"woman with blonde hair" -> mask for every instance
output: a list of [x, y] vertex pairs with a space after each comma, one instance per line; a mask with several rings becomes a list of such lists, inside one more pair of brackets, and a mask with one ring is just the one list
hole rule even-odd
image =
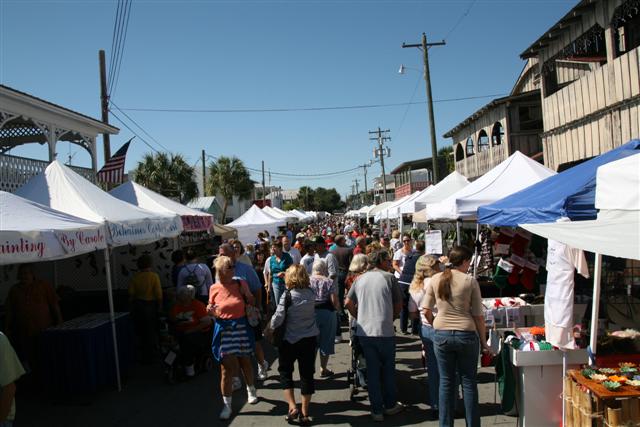
[[[310, 287], [310, 279], [304, 266], [295, 263], [286, 270], [284, 280], [286, 288], [279, 301], [275, 312], [271, 320], [271, 328], [274, 329], [285, 323], [285, 330], [283, 342], [279, 349], [279, 370], [281, 382], [284, 390], [284, 395], [289, 407], [286, 420], [291, 423], [298, 418], [301, 425], [310, 425], [309, 407], [312, 395], [315, 391], [314, 379], [317, 338], [319, 331], [316, 322], [315, 304], [316, 294]], [[293, 369], [297, 360], [301, 384], [302, 404], [299, 412], [294, 394]]]
[[410, 297], [408, 306], [409, 314], [412, 319], [420, 317], [421, 323], [420, 334], [425, 354], [426, 362], [428, 394], [427, 403], [431, 408], [434, 414], [438, 411], [439, 390], [439, 376], [438, 367], [433, 344], [433, 327], [431, 323], [425, 316], [424, 312], [419, 309], [428, 289], [431, 287], [431, 277], [439, 272], [439, 260], [435, 257], [431, 255], [423, 255], [417, 259], [415, 267], [415, 273], [409, 288], [409, 293]]
[[254, 381], [251, 357], [254, 353], [254, 338], [253, 331], [246, 318], [246, 304], [254, 305], [254, 298], [249, 289], [248, 285], [245, 281], [234, 278], [234, 265], [230, 257], [220, 255], [214, 262], [216, 270], [217, 282], [210, 286], [208, 312], [216, 318], [212, 347], [214, 358], [221, 363], [221, 381], [220, 385], [224, 404], [219, 419], [226, 420], [231, 416], [232, 408], [232, 378], [235, 371], [242, 370], [247, 385], [248, 403], [253, 404], [258, 402]]

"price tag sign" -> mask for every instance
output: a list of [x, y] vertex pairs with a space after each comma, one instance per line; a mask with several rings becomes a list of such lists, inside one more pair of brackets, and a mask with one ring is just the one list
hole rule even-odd
[[442, 234], [441, 230], [432, 230], [425, 232], [425, 253], [432, 255], [439, 255], [443, 254]]

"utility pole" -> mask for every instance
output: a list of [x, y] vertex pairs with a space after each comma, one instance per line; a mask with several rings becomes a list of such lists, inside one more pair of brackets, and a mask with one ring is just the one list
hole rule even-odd
[[364, 189], [365, 193], [363, 199], [363, 204], [366, 205], [367, 205], [368, 201], [368, 197], [367, 178], [367, 166], [369, 165], [364, 164], [362, 165], [364, 172]]
[[356, 196], [354, 201], [355, 201], [357, 205], [359, 200], [360, 200], [359, 193], [360, 195], [359, 188], [359, 181], [357, 178], [354, 180], [355, 184], [355, 196]]
[[390, 156], [390, 152], [389, 148], [384, 146], [384, 143], [392, 138], [386, 135], [391, 131], [389, 130], [381, 130], [379, 126], [376, 131], [369, 131], [369, 134], [376, 135], [376, 136], [368, 138], [378, 142], [378, 148], [374, 150], [374, 156], [378, 156], [381, 165], [382, 173], [383, 187], [383, 191], [384, 201], [387, 202], [386, 179], [385, 169], [384, 162], [384, 155]]
[[[108, 107], [108, 102], [109, 102], [107, 90], [106, 62], [105, 57], [105, 50], [99, 50], [100, 85], [101, 87], [101, 113], [102, 123], [109, 124]], [[106, 131], [103, 135], [104, 162], [106, 162], [111, 158], [110, 145], [110, 136]]]
[[437, 183], [439, 179], [437, 155], [437, 145], [435, 129], [435, 125], [433, 107], [433, 103], [431, 87], [428, 51], [429, 47], [434, 46], [440, 46], [446, 44], [444, 40], [440, 42], [431, 43], [427, 43], [427, 38], [425, 33], [423, 33], [421, 43], [419, 44], [409, 44], [403, 43], [401, 48], [419, 48], [423, 51], [424, 71], [424, 76], [426, 87], [426, 93], [430, 128], [431, 148], [432, 154], [433, 184]]
[[202, 178], [203, 192], [203, 196], [206, 196], [206, 170], [205, 159], [206, 155], [204, 150], [203, 148], [201, 153], [202, 171]]
[[267, 206], [266, 205], [266, 197], [265, 180], [265, 176], [264, 161], [262, 161], [262, 188], [263, 192], [262, 197], [263, 195], [263, 207]]

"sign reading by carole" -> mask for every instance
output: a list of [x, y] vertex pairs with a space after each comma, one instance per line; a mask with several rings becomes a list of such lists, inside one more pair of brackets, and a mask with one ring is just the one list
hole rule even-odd
[[67, 232], [65, 231], [56, 231], [55, 234], [60, 244], [67, 253], [82, 253], [99, 249], [104, 249], [107, 245], [105, 233], [101, 227], [97, 229], [83, 230]]

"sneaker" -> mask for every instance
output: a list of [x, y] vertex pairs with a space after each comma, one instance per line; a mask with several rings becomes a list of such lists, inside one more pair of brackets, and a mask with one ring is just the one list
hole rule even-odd
[[233, 377], [232, 382], [232, 391], [234, 392], [240, 390], [242, 387], [242, 383], [239, 377]]
[[248, 399], [247, 400], [249, 404], [254, 404], [258, 403], [258, 399], [257, 394], [255, 387], [252, 386], [247, 388]]
[[195, 376], [195, 370], [194, 365], [187, 365], [189, 366], [185, 366], [185, 374], [187, 377], [191, 377]]
[[263, 364], [258, 363], [258, 371], [257, 378], [262, 381], [266, 380], [268, 376], [267, 374], [268, 366], [268, 361], [267, 363], [265, 360]]
[[224, 405], [222, 411], [220, 412], [219, 419], [222, 420], [227, 420], [230, 418], [232, 411], [232, 409], [230, 405]]
[[338, 344], [342, 342], [342, 337], [340, 336], [336, 336], [333, 343]]
[[391, 408], [387, 409], [384, 410], [384, 414], [387, 415], [393, 415], [397, 414], [403, 410], [404, 409], [404, 405], [399, 402], [395, 402], [397, 403]]
[[379, 422], [383, 422], [384, 420], [384, 415], [382, 414], [376, 413], [372, 413], [371, 416], [374, 421]]

